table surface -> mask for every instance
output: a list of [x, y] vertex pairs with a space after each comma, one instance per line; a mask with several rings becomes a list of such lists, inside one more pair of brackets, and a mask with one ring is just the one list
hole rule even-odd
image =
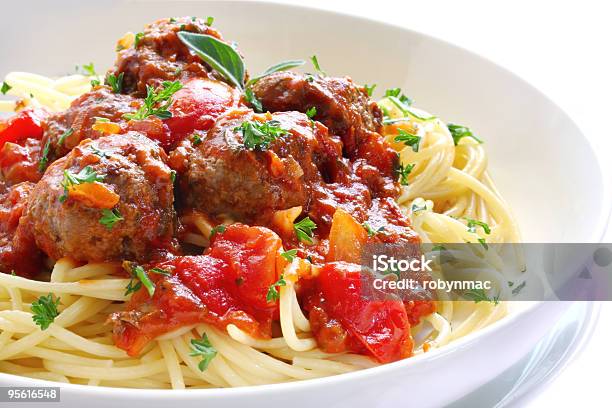
[[[494, 1], [470, 0], [455, 1], [447, 0], [410, 1], [309, 0], [308, 6], [362, 16], [399, 25], [437, 37], [462, 46], [486, 57], [518, 74], [548, 95], [569, 114], [588, 137], [602, 157], [608, 152], [612, 152], [612, 137], [609, 124], [612, 89], [612, 55], [610, 48], [612, 25], [609, 21], [612, 4], [604, 1], [583, 0], [579, 2], [530, 0]], [[529, 406], [598, 406], [608, 398], [609, 377], [606, 365], [612, 340], [612, 325], [604, 323], [612, 321], [612, 302], [605, 302], [602, 308], [599, 323], [588, 345], [556, 379], [531, 399]], [[602, 160], [608, 179], [612, 183], [612, 160]], [[604, 242], [612, 242], [612, 228], [608, 228]], [[304, 3], [296, 0], [277, 0], [283, 3]]]

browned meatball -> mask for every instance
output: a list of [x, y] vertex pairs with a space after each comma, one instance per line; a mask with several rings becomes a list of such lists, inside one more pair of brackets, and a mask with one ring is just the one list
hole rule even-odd
[[130, 93], [142, 97], [146, 96], [146, 86], [159, 87], [163, 81], [185, 80], [192, 77], [198, 77], [207, 78], [216, 75], [199, 57], [188, 49], [180, 40], [176, 34], [181, 31], [206, 34], [222, 40], [220, 33], [215, 29], [206, 25], [203, 19], [188, 17], [180, 17], [182, 18], [160, 19], [146, 26], [137, 43], [130, 47], [119, 51], [115, 67], [111, 72], [118, 76], [123, 72], [123, 92]]
[[130, 132], [123, 135], [112, 135], [93, 140], [85, 140], [66, 156], [50, 165], [42, 179], [37, 184], [30, 198], [25, 217], [32, 226], [38, 246], [53, 259], [67, 256], [80, 261], [103, 261], [128, 260], [145, 261], [171, 240], [175, 223], [173, 188], [171, 171], [165, 163], [167, 157], [163, 150], [151, 140], [136, 132]]
[[104, 135], [99, 131], [91, 129], [97, 118], [104, 118], [116, 123], [124, 123], [123, 115], [137, 110], [141, 103], [130, 96], [112, 93], [108, 87], [99, 87], [95, 90], [84, 94], [75, 100], [67, 110], [52, 115], [44, 121], [42, 125], [44, 131], [42, 143], [44, 147], [48, 141], [50, 149], [48, 156], [50, 162], [64, 156], [84, 139], [96, 139]]
[[331, 134], [341, 137], [344, 144], [344, 151], [348, 157], [353, 158], [358, 147], [370, 132], [380, 132], [382, 124], [382, 114], [377, 104], [370, 100], [365, 90], [355, 85], [350, 78], [320, 77], [285, 71], [275, 73], [261, 79], [253, 86], [253, 90], [258, 99], [262, 102], [264, 108], [272, 112], [283, 111], [296, 111], [305, 112], [312, 107], [316, 107], [316, 114], [313, 118], [327, 126]]
[[[180, 184], [186, 206], [214, 216], [226, 215], [237, 221], [250, 222], [263, 222], [275, 211], [309, 204], [313, 185], [323, 182], [325, 175], [341, 157], [341, 146], [329, 138], [326, 127], [309, 120], [306, 115], [296, 112], [286, 112], [271, 114], [254, 114], [251, 110], [233, 110], [218, 120], [201, 144], [197, 146], [191, 154], [187, 153], [188, 162]], [[283, 133], [270, 142], [268, 146], [250, 146], [241, 127], [245, 123], [267, 123], [283, 129]]]

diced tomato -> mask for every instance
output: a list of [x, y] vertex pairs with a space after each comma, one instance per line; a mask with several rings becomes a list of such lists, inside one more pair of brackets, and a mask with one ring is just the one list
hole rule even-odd
[[174, 140], [179, 140], [190, 134], [195, 130], [208, 130], [213, 124], [216, 118], [232, 107], [237, 106], [240, 96], [238, 92], [223, 82], [199, 78], [195, 78], [188, 81], [184, 84], [182, 89], [175, 93], [173, 97], [174, 101], [170, 109], [172, 113], [172, 117], [165, 122], [172, 131]]
[[18, 142], [27, 138], [42, 139], [43, 130], [41, 126], [41, 122], [47, 114], [45, 110], [29, 108], [19, 112], [19, 113], [9, 119], [0, 126], [0, 147], [1, 149], [6, 142]]
[[41, 156], [41, 140], [32, 138], [27, 138], [16, 143], [10, 142], [5, 142], [0, 150], [0, 173], [7, 184], [12, 185], [26, 181], [37, 182], [42, 177], [42, 173], [39, 169]]
[[269, 337], [271, 333], [271, 323], [279, 304], [265, 301], [268, 289], [277, 279], [276, 254], [281, 245], [280, 238], [268, 229], [235, 224], [228, 227], [225, 232], [216, 234], [208, 252], [200, 256], [183, 256], [154, 266], [171, 272], [171, 276], [148, 272], [157, 287], [152, 298], [144, 288], [133, 295], [125, 311], [112, 316], [115, 323], [114, 336], [115, 344], [132, 355], [137, 355], [148, 342], [162, 334], [187, 325], [202, 323], [208, 323], [224, 329], [231, 322], [255, 337]]
[[309, 320], [320, 347], [325, 351], [333, 352], [348, 351], [371, 355], [382, 363], [395, 361], [411, 355], [413, 344], [410, 332], [410, 325], [404, 305], [400, 299], [371, 299], [364, 297], [361, 290], [367, 279], [362, 273], [359, 265], [342, 262], [333, 262], [322, 267], [315, 281], [314, 289], [305, 301], [305, 308], [309, 310]]

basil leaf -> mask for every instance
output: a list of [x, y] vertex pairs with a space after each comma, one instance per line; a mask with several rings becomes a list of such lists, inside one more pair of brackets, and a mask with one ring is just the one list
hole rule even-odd
[[276, 72], [284, 71], [304, 65], [306, 61], [300, 60], [289, 60], [287, 61], [283, 61], [269, 67], [261, 74], [257, 76], [250, 79], [247, 84], [247, 87], [253, 84], [262, 78]]
[[244, 89], [245, 66], [241, 56], [229, 45], [209, 35], [191, 33], [182, 31], [177, 34], [181, 41], [227, 80], [240, 89]]

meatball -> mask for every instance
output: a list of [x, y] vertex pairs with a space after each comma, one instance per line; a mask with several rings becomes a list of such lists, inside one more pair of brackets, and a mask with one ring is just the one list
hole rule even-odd
[[76, 260], [93, 262], [127, 260], [146, 261], [171, 241], [174, 230], [175, 221], [172, 173], [165, 163], [167, 159], [165, 152], [154, 142], [137, 132], [129, 132], [122, 135], [112, 135], [93, 140], [84, 140], [67, 155], [50, 165], [42, 179], [37, 184], [30, 198], [25, 217], [32, 226], [37, 245], [53, 259], [68, 256]]
[[141, 103], [130, 96], [112, 93], [108, 87], [99, 87], [93, 91], [84, 94], [72, 102], [71, 106], [65, 111], [54, 114], [47, 118], [42, 125], [44, 131], [42, 145], [49, 143], [49, 149], [48, 158], [50, 162], [64, 156], [82, 141], [86, 139], [97, 139], [105, 134], [91, 128], [98, 118], [104, 118], [116, 123], [124, 123], [123, 115], [137, 110]]
[[183, 44], [176, 34], [181, 31], [205, 34], [221, 39], [219, 32], [206, 24], [204, 20], [197, 18], [183, 17], [181, 18], [161, 19], [146, 26], [136, 44], [127, 48], [119, 50], [117, 59], [113, 73], [118, 76], [123, 72], [123, 91], [141, 97], [145, 97], [147, 85], [157, 88], [164, 81], [184, 80], [194, 77], [207, 78], [216, 76], [206, 64]]
[[0, 186], [0, 240], [0, 271], [7, 273], [14, 273], [21, 276], [30, 278], [43, 269], [43, 255], [36, 246], [34, 238], [28, 224], [22, 220], [28, 199], [34, 187], [33, 183], [25, 182], [8, 187]]
[[[271, 114], [255, 114], [249, 110], [233, 110], [219, 119], [209, 131], [206, 138], [190, 152], [185, 153], [187, 164], [180, 181], [180, 187], [186, 206], [216, 216], [226, 215], [237, 221], [250, 222], [262, 222], [270, 216], [273, 211], [308, 205], [313, 186], [323, 182], [325, 175], [341, 157], [341, 145], [330, 138], [325, 127], [310, 120], [306, 115], [296, 112], [286, 112]], [[253, 147], [251, 139], [255, 137], [260, 126], [269, 126], [276, 129], [279, 134], [270, 141]]]
[[350, 78], [318, 77], [292, 72], [285, 71], [272, 74], [257, 81], [253, 87], [254, 94], [262, 103], [264, 108], [272, 112], [281, 111], [297, 111], [304, 112], [313, 107], [317, 108], [314, 118], [327, 126], [331, 134], [341, 137], [344, 144], [344, 150], [348, 157], [353, 158], [359, 145], [370, 132], [380, 133], [382, 122], [382, 114], [376, 103], [370, 100], [364, 88], [357, 87]]

